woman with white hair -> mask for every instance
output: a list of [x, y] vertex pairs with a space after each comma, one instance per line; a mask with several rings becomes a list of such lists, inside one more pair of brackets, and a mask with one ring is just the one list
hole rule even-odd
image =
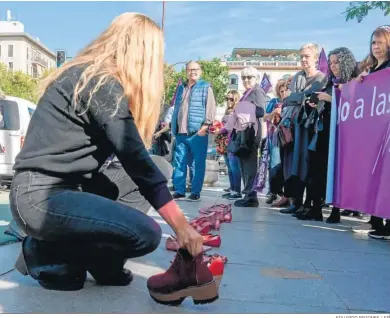
[[[309, 43], [301, 47], [300, 52], [300, 57], [302, 70], [295, 74], [290, 85], [291, 92], [290, 96], [286, 98], [283, 105], [281, 125], [279, 126], [280, 136], [284, 145], [282, 148], [283, 156], [283, 172], [285, 179], [285, 189], [286, 197], [292, 198], [292, 206], [279, 212], [294, 215], [309, 211], [312, 206], [310, 191], [306, 193], [306, 201], [303, 205], [303, 198], [308, 179], [309, 142], [314, 132], [313, 126], [310, 122], [314, 121], [312, 109], [309, 104], [309, 99], [313, 94], [322, 90], [327, 85], [327, 79], [326, 75], [318, 70], [317, 66], [319, 58], [319, 49], [317, 44]], [[322, 215], [316, 215], [316, 219], [322, 220]]]
[[[245, 91], [234, 111], [233, 116], [231, 116], [227, 125], [228, 130], [234, 130], [233, 133], [241, 131], [250, 139], [254, 139], [250, 146], [249, 153], [243, 156], [237, 155], [239, 157], [241, 173], [245, 189], [241, 192], [246, 195], [244, 198], [236, 201], [234, 205], [238, 207], [258, 207], [259, 203], [255, 186], [258, 167], [258, 150], [261, 140], [262, 128], [260, 118], [264, 117], [264, 110], [266, 103], [266, 95], [264, 91], [258, 83], [259, 78], [259, 74], [256, 68], [249, 67], [242, 70], [241, 77]], [[243, 119], [248, 122], [243, 122]]]

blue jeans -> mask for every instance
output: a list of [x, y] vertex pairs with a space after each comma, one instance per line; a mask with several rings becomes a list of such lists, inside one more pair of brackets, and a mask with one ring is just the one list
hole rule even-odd
[[[185, 135], [176, 135], [176, 143], [174, 161], [173, 184], [177, 193], [185, 196], [185, 194], [187, 171], [187, 166], [190, 166], [190, 173], [193, 167], [192, 185], [191, 183], [192, 193], [193, 194], [199, 195], [202, 189], [205, 175], [208, 140], [208, 136], [201, 136], [195, 135], [191, 136]], [[191, 165], [191, 160], [193, 161]]]
[[[10, 206], [15, 223], [28, 235], [23, 240], [22, 250], [28, 274], [34, 279], [40, 282], [47, 280], [62, 280], [73, 277], [84, 277], [87, 270], [97, 279], [102, 279], [111, 273], [121, 270], [126, 259], [145, 255], [155, 250], [160, 242], [162, 233], [159, 224], [145, 214], [151, 205], [143, 198], [135, 184], [119, 164], [115, 164], [106, 171], [97, 173], [87, 185], [70, 177], [65, 179], [31, 171], [17, 172], [13, 179], [10, 194]], [[156, 160], [155, 162], [166, 177], [170, 175], [168, 163], [161, 165]]]
[[239, 160], [234, 154], [230, 153], [226, 153], [225, 155], [224, 153], [224, 158], [228, 171], [229, 178], [231, 190], [238, 193], [241, 193], [241, 174]]

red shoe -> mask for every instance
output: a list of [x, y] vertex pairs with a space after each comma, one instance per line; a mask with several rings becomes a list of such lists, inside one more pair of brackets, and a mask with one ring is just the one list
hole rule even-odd
[[209, 268], [202, 260], [203, 254], [193, 257], [186, 249], [179, 249], [173, 262], [169, 269], [164, 273], [158, 274], [151, 277], [147, 280], [147, 286], [150, 295], [156, 302], [167, 305], [180, 305], [186, 297], [192, 297], [194, 304], [201, 304], [210, 303], [218, 299], [218, 290], [216, 282]]
[[210, 229], [207, 231], [202, 230], [202, 232], [197, 231], [202, 234], [207, 234], [211, 229], [218, 230], [220, 229], [220, 225], [221, 221], [219, 219], [216, 214], [213, 213], [206, 216], [201, 216], [194, 219], [190, 221], [190, 225], [191, 225], [198, 228], [203, 225], [205, 224], [209, 225]]
[[219, 235], [205, 234], [207, 235], [202, 235], [203, 239], [203, 245], [213, 247], [220, 247], [221, 243], [221, 238]]
[[201, 222], [196, 222], [190, 225], [200, 234], [206, 234], [212, 230], [211, 224], [209, 222], [205, 221]]
[[232, 209], [232, 205], [231, 204], [225, 205], [227, 204], [220, 204], [209, 207], [207, 207], [199, 209], [200, 214], [206, 214], [206, 215], [216, 211], [221, 211], [225, 214], [228, 213], [230, 213]]
[[221, 260], [225, 265], [228, 261], [228, 260], [226, 256], [222, 256], [218, 254], [215, 254], [211, 255], [205, 254], [203, 257], [204, 262], [209, 263], [213, 260], [217, 259]]

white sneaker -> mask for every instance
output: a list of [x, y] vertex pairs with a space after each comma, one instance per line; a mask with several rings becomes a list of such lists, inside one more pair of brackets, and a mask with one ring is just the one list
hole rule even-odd
[[363, 234], [367, 234], [372, 231], [373, 231], [372, 225], [369, 223], [365, 223], [359, 226], [352, 227], [352, 231], [355, 233]]

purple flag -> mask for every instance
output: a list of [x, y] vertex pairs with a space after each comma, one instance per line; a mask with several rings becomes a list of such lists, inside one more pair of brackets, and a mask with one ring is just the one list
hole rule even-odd
[[326, 75], [328, 75], [328, 63], [326, 54], [324, 50], [324, 48], [322, 48], [319, 58], [318, 66], [318, 70], [322, 72]]
[[262, 80], [260, 85], [261, 87], [265, 92], [266, 93], [270, 92], [269, 91], [272, 87], [272, 85], [266, 73], [264, 73]]
[[365, 77], [363, 83], [353, 81], [343, 85], [337, 113], [337, 128], [335, 132], [336, 136], [334, 180], [333, 203], [338, 207], [358, 211], [385, 218], [390, 218], [389, 200], [390, 174], [390, 69], [388, 68]]
[[179, 78], [174, 94], [170, 104], [170, 106], [174, 106], [175, 101], [177, 93], [178, 88], [182, 83], [182, 82], [181, 78]]

